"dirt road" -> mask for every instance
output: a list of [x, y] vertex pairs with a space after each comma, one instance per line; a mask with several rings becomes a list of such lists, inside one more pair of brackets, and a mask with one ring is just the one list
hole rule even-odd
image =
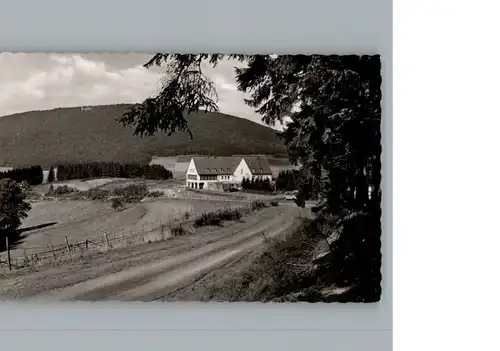
[[107, 251], [37, 272], [31, 272], [15, 277], [3, 277], [0, 286], [0, 298], [27, 298], [65, 300], [88, 300], [92, 301], [103, 300], [141, 301], [164, 300], [168, 296], [175, 296], [175, 291], [180, 291], [193, 284], [202, 277], [221, 268], [239, 270], [243, 258], [254, 256], [262, 250], [264, 244], [263, 235], [269, 238], [288, 232], [298, 223], [297, 218], [305, 211], [293, 206], [271, 207], [255, 213], [238, 222], [227, 222], [222, 228], [202, 230], [191, 236], [175, 238], [167, 241]]

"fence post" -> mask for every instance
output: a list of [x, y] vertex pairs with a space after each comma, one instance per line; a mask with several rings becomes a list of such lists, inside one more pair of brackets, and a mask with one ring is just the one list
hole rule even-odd
[[49, 244], [47, 244], [47, 247], [50, 251], [51, 249], [52, 255], [53, 253], [53, 258], [56, 259], [56, 256], [55, 251], [53, 246], [49, 241]]
[[107, 234], [107, 233], [104, 233], [104, 235], [108, 248], [112, 248], [111, 247]]
[[68, 240], [66, 236], [65, 237], [65, 241], [68, 252], [69, 255], [70, 252], [70, 248]]
[[12, 269], [11, 264], [10, 248], [9, 243], [9, 239], [7, 234], [5, 238], [6, 239], [5, 243], [6, 243], [7, 256], [9, 272]]
[[85, 248], [88, 249], [88, 239], [86, 239], [85, 242]]

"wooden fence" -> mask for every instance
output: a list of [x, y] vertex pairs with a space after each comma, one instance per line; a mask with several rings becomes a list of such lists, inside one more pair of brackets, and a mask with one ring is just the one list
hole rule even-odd
[[64, 244], [54, 246], [50, 242], [44, 247], [31, 247], [23, 248], [23, 255], [12, 258], [12, 251], [17, 251], [17, 249], [12, 249], [7, 236], [5, 240], [6, 254], [4, 259], [0, 258], [0, 266], [6, 266], [10, 270], [24, 268], [36, 265], [47, 260], [56, 261], [73, 257], [78, 254], [106, 249], [106, 250], [121, 247], [126, 247], [139, 242], [148, 242], [147, 235], [152, 232], [158, 231], [158, 240], [164, 240], [173, 237], [180, 232], [175, 230], [181, 225], [187, 232], [194, 231], [193, 220], [172, 220], [168, 224], [162, 223], [158, 225], [144, 226], [142, 232], [116, 233], [113, 234], [104, 232], [101, 236], [95, 236], [91, 238], [86, 238], [79, 241], [64, 237]]
[[[192, 215], [190, 218], [172, 218], [168, 223], [156, 222], [151, 222], [149, 226], [143, 226], [142, 231], [125, 233], [126, 232], [110, 234], [105, 232], [100, 235], [79, 240], [72, 240], [68, 237], [64, 237], [65, 244], [54, 246], [49, 242], [46, 247], [31, 247], [23, 248], [23, 255], [12, 258], [10, 244], [6, 236], [5, 246], [7, 249], [5, 258], [0, 257], [0, 267], [6, 267], [10, 270], [36, 266], [40, 263], [48, 261], [62, 261], [74, 257], [78, 254], [82, 255], [86, 253], [94, 252], [105, 249], [106, 250], [121, 247], [126, 247], [139, 242], [151, 242], [148, 238], [149, 234], [158, 231], [155, 241], [165, 240], [182, 234], [178, 229], [180, 225], [186, 233], [195, 233], [194, 224], [195, 220]], [[236, 206], [246, 214], [252, 211], [250, 205]]]

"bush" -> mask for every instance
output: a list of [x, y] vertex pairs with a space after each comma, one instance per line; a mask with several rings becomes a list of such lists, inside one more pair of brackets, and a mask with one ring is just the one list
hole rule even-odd
[[204, 213], [196, 219], [194, 223], [195, 227], [208, 226], [221, 226], [223, 221], [231, 221], [238, 220], [242, 217], [240, 209], [226, 209], [220, 211], [214, 212]]
[[253, 211], [255, 211], [263, 209], [268, 207], [265, 202], [264, 202], [260, 200], [256, 200], [251, 203], [251, 207]]
[[172, 237], [173, 236], [182, 236], [188, 233], [186, 231], [184, 228], [181, 224], [179, 224], [171, 228]]
[[142, 185], [135, 184], [131, 184], [121, 188], [116, 188], [114, 191], [114, 195], [118, 196], [123, 197], [124, 201], [127, 202], [137, 202], [141, 200], [143, 198], [148, 195], [148, 191], [146, 186], [141, 184]]
[[70, 187], [66, 185], [55, 187], [51, 184], [48, 191], [46, 195], [51, 196], [58, 196], [75, 193], [79, 191], [78, 190], [74, 188]]
[[279, 206], [279, 202], [275, 200], [271, 201], [271, 206], [275, 207]]
[[161, 191], [152, 191], [147, 194], [147, 197], [151, 197], [154, 198], [160, 197], [165, 195], [165, 193]]
[[97, 188], [93, 188], [88, 190], [81, 193], [83, 197], [87, 198], [94, 201], [100, 200], [101, 201], [105, 200], [110, 197], [111, 194], [109, 190]]
[[194, 221], [196, 222], [194, 223], [195, 227], [210, 226], [220, 226], [221, 224], [221, 218], [218, 213], [211, 212], [209, 213], [204, 213]]
[[62, 186], [56, 187], [54, 190], [54, 194], [57, 195], [62, 195], [72, 193], [77, 191], [77, 189], [75, 189], [66, 185], [64, 185]]
[[112, 205], [113, 209], [118, 210], [123, 209], [124, 205], [124, 202], [122, 198], [114, 198], [112, 201]]
[[218, 212], [218, 215], [221, 220], [231, 221], [238, 220], [241, 218], [241, 214], [240, 210], [236, 209], [228, 209]]

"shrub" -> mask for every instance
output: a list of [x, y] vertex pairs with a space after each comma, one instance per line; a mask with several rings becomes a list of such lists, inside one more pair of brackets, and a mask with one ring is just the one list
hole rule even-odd
[[136, 184], [131, 184], [121, 188], [116, 188], [114, 191], [114, 195], [123, 197], [126, 202], [135, 202], [139, 201], [143, 198], [148, 194], [148, 191], [146, 186], [141, 184], [140, 185]]
[[279, 202], [275, 200], [271, 201], [271, 206], [275, 207], [279, 206]]
[[181, 224], [179, 224], [171, 228], [171, 232], [173, 236], [182, 236], [188, 233], [186, 231], [184, 228]]
[[264, 202], [260, 200], [256, 200], [251, 203], [251, 207], [253, 211], [260, 210], [268, 207], [265, 202]]
[[63, 185], [61, 186], [55, 187], [52, 185], [50, 185], [47, 195], [51, 196], [58, 195], [64, 195], [78, 192], [78, 190], [67, 185]]
[[152, 191], [147, 194], [147, 197], [151, 197], [154, 198], [160, 197], [165, 195], [165, 193], [161, 191]]
[[218, 214], [222, 221], [223, 220], [231, 221], [234, 220], [239, 220], [241, 217], [241, 212], [237, 209], [225, 209], [227, 210], [220, 211]]
[[214, 212], [204, 213], [196, 219], [194, 223], [195, 227], [208, 226], [221, 226], [223, 221], [230, 221], [239, 220], [242, 216], [240, 209], [226, 209], [220, 211]]
[[83, 196], [91, 200], [106, 200], [111, 194], [109, 190], [97, 188], [94, 188], [86, 191], [82, 193]]
[[123, 209], [124, 205], [124, 203], [122, 198], [114, 198], [112, 201], [112, 205], [113, 209], [118, 210]]
[[185, 212], [184, 216], [186, 220], [189, 220], [190, 216], [190, 213], [189, 212]]
[[194, 223], [195, 227], [210, 226], [220, 226], [221, 224], [221, 218], [218, 213], [211, 212], [209, 213], [204, 213], [194, 221], [196, 222]]

